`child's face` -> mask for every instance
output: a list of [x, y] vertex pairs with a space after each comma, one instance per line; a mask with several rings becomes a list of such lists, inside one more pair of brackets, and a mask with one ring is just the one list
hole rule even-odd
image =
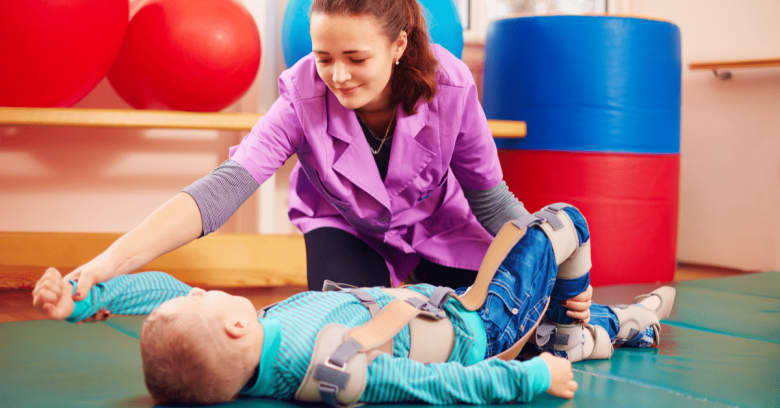
[[187, 296], [176, 298], [169, 301], [160, 306], [158, 313], [196, 313], [204, 316], [222, 319], [229, 318], [251, 321], [257, 319], [257, 313], [252, 303], [247, 298], [228, 294], [222, 291], [214, 290], [207, 291], [196, 287], [191, 290]]

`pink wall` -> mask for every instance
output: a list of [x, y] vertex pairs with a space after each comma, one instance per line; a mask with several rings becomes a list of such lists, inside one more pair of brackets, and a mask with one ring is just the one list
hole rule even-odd
[[[0, 127], [0, 230], [29, 231], [126, 231], [182, 187], [205, 174], [227, 157], [227, 148], [243, 136], [236, 132]], [[780, 68], [734, 70], [734, 80], [718, 81], [708, 72], [683, 69], [681, 198], [678, 258], [682, 261], [755, 270], [780, 270], [780, 229], [776, 220], [780, 202]], [[773, 0], [712, 0], [705, 3], [673, 0], [610, 0], [610, 12], [661, 18], [677, 23], [682, 31], [684, 66], [693, 61], [765, 58], [780, 58], [780, 26], [773, 21], [780, 13], [780, 2]], [[275, 94], [275, 77], [281, 68], [278, 33], [284, 3], [244, 2], [257, 17], [263, 39], [263, 66], [253, 89], [230, 110], [262, 111]], [[221, 231], [234, 232], [296, 232], [286, 217], [287, 178], [291, 166], [290, 162]], [[126, 106], [104, 81], [77, 106], [84, 107], [117, 108]]]
[[[182, 188], [210, 171], [227, 157], [228, 147], [241, 141], [242, 133], [195, 130], [145, 130], [90, 128], [18, 127], [0, 126], [0, 231], [68, 231], [123, 232], [137, 224], [148, 214]], [[263, 111], [276, 96], [276, 77], [281, 70], [276, 22], [279, 18], [280, 9], [273, 3], [246, 1], [245, 6], [255, 17], [264, 44], [260, 71], [249, 91], [236, 103], [224, 111]], [[74, 107], [129, 109], [104, 79], [96, 88]], [[228, 232], [257, 232], [261, 226], [256, 194], [222, 230]]]

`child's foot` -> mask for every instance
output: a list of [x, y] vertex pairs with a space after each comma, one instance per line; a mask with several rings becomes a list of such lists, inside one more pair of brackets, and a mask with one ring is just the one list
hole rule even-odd
[[638, 296], [631, 305], [621, 305], [613, 306], [612, 309], [619, 321], [619, 330], [614, 340], [614, 344], [635, 347], [657, 347], [660, 340], [660, 320], [669, 316], [673, 307], [676, 293], [674, 287], [663, 286], [648, 294]]

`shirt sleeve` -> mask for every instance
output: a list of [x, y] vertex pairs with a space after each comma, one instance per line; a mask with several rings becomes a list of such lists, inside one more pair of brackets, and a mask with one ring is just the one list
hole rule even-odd
[[360, 400], [367, 403], [417, 401], [433, 404], [485, 404], [515, 402], [528, 402], [537, 395], [546, 391], [550, 384], [550, 372], [545, 362], [539, 356], [525, 362], [488, 359], [466, 367], [458, 362], [436, 363], [423, 363], [408, 359], [381, 354], [368, 367], [367, 385]]
[[[144, 272], [135, 274], [122, 275], [105, 282], [94, 285], [84, 300], [75, 302], [73, 311], [66, 321], [71, 322], [78, 322], [93, 316], [99, 311], [104, 309], [112, 314], [133, 315], [144, 315], [150, 313], [166, 301], [178, 297], [187, 295], [192, 288], [188, 285], [163, 272]], [[71, 281], [75, 292], [76, 283]]]
[[505, 181], [501, 181], [497, 186], [487, 190], [468, 190], [464, 189], [464, 194], [474, 215], [480, 223], [490, 234], [495, 236], [502, 226], [508, 221], [519, 218], [529, 213], [524, 206], [509, 189]]
[[250, 196], [256, 191], [259, 186], [251, 174], [235, 161], [227, 160], [211, 172], [182, 190], [192, 197], [200, 210], [202, 222], [202, 236], [207, 235], [221, 227]]
[[450, 165], [454, 174], [463, 188], [467, 190], [488, 190], [497, 185], [503, 178], [502, 172], [499, 161], [495, 142], [492, 137], [484, 111], [478, 99], [477, 89], [473, 79], [469, 78], [469, 82], [466, 89], [463, 115], [461, 119], [461, 125], [454, 148], [453, 155]]

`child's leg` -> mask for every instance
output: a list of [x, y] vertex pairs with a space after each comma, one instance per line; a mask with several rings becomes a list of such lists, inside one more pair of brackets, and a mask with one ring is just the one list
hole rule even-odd
[[[559, 312], [560, 302], [582, 292], [589, 284], [588, 272], [590, 268], [589, 246], [585, 245], [582, 250], [578, 250], [587, 239], [581, 240], [582, 236], [588, 234], [587, 226], [579, 211], [567, 205], [555, 205], [530, 217], [532, 222], [523, 237], [509, 252], [498, 269], [489, 287], [486, 300], [479, 312], [487, 332], [488, 345], [487, 358], [505, 350], [529, 331], [539, 319], [549, 301], [551, 310], [565, 317], [565, 310]], [[577, 274], [577, 278], [560, 284], [556, 277], [559, 272], [565, 275]], [[607, 347], [612, 350], [607, 338]], [[557, 285], [557, 292], [552, 288]]]
[[[491, 283], [484, 303], [478, 312], [485, 326], [487, 337], [487, 348], [486, 357], [491, 357], [505, 351], [526, 334], [542, 316], [554, 284], [557, 267], [552, 247], [545, 234], [538, 226], [528, 228], [521, 240], [516, 243], [499, 267]], [[467, 288], [460, 288], [457, 292], [462, 292]]]
[[[552, 293], [550, 306], [545, 316], [545, 323], [538, 329], [536, 342], [539, 347], [556, 355], [574, 361], [589, 359], [610, 358], [612, 351], [611, 336], [606, 327], [599, 325], [584, 325], [566, 315], [567, 310], [563, 305], [564, 301], [578, 295], [586, 290], [590, 283], [589, 277], [591, 264], [590, 259], [590, 237], [587, 223], [582, 215], [576, 208], [569, 206], [562, 209], [574, 225], [577, 236], [578, 247], [561, 263]], [[597, 308], [596, 312], [601, 314], [602, 310]], [[607, 327], [609, 320], [604, 322]]]

